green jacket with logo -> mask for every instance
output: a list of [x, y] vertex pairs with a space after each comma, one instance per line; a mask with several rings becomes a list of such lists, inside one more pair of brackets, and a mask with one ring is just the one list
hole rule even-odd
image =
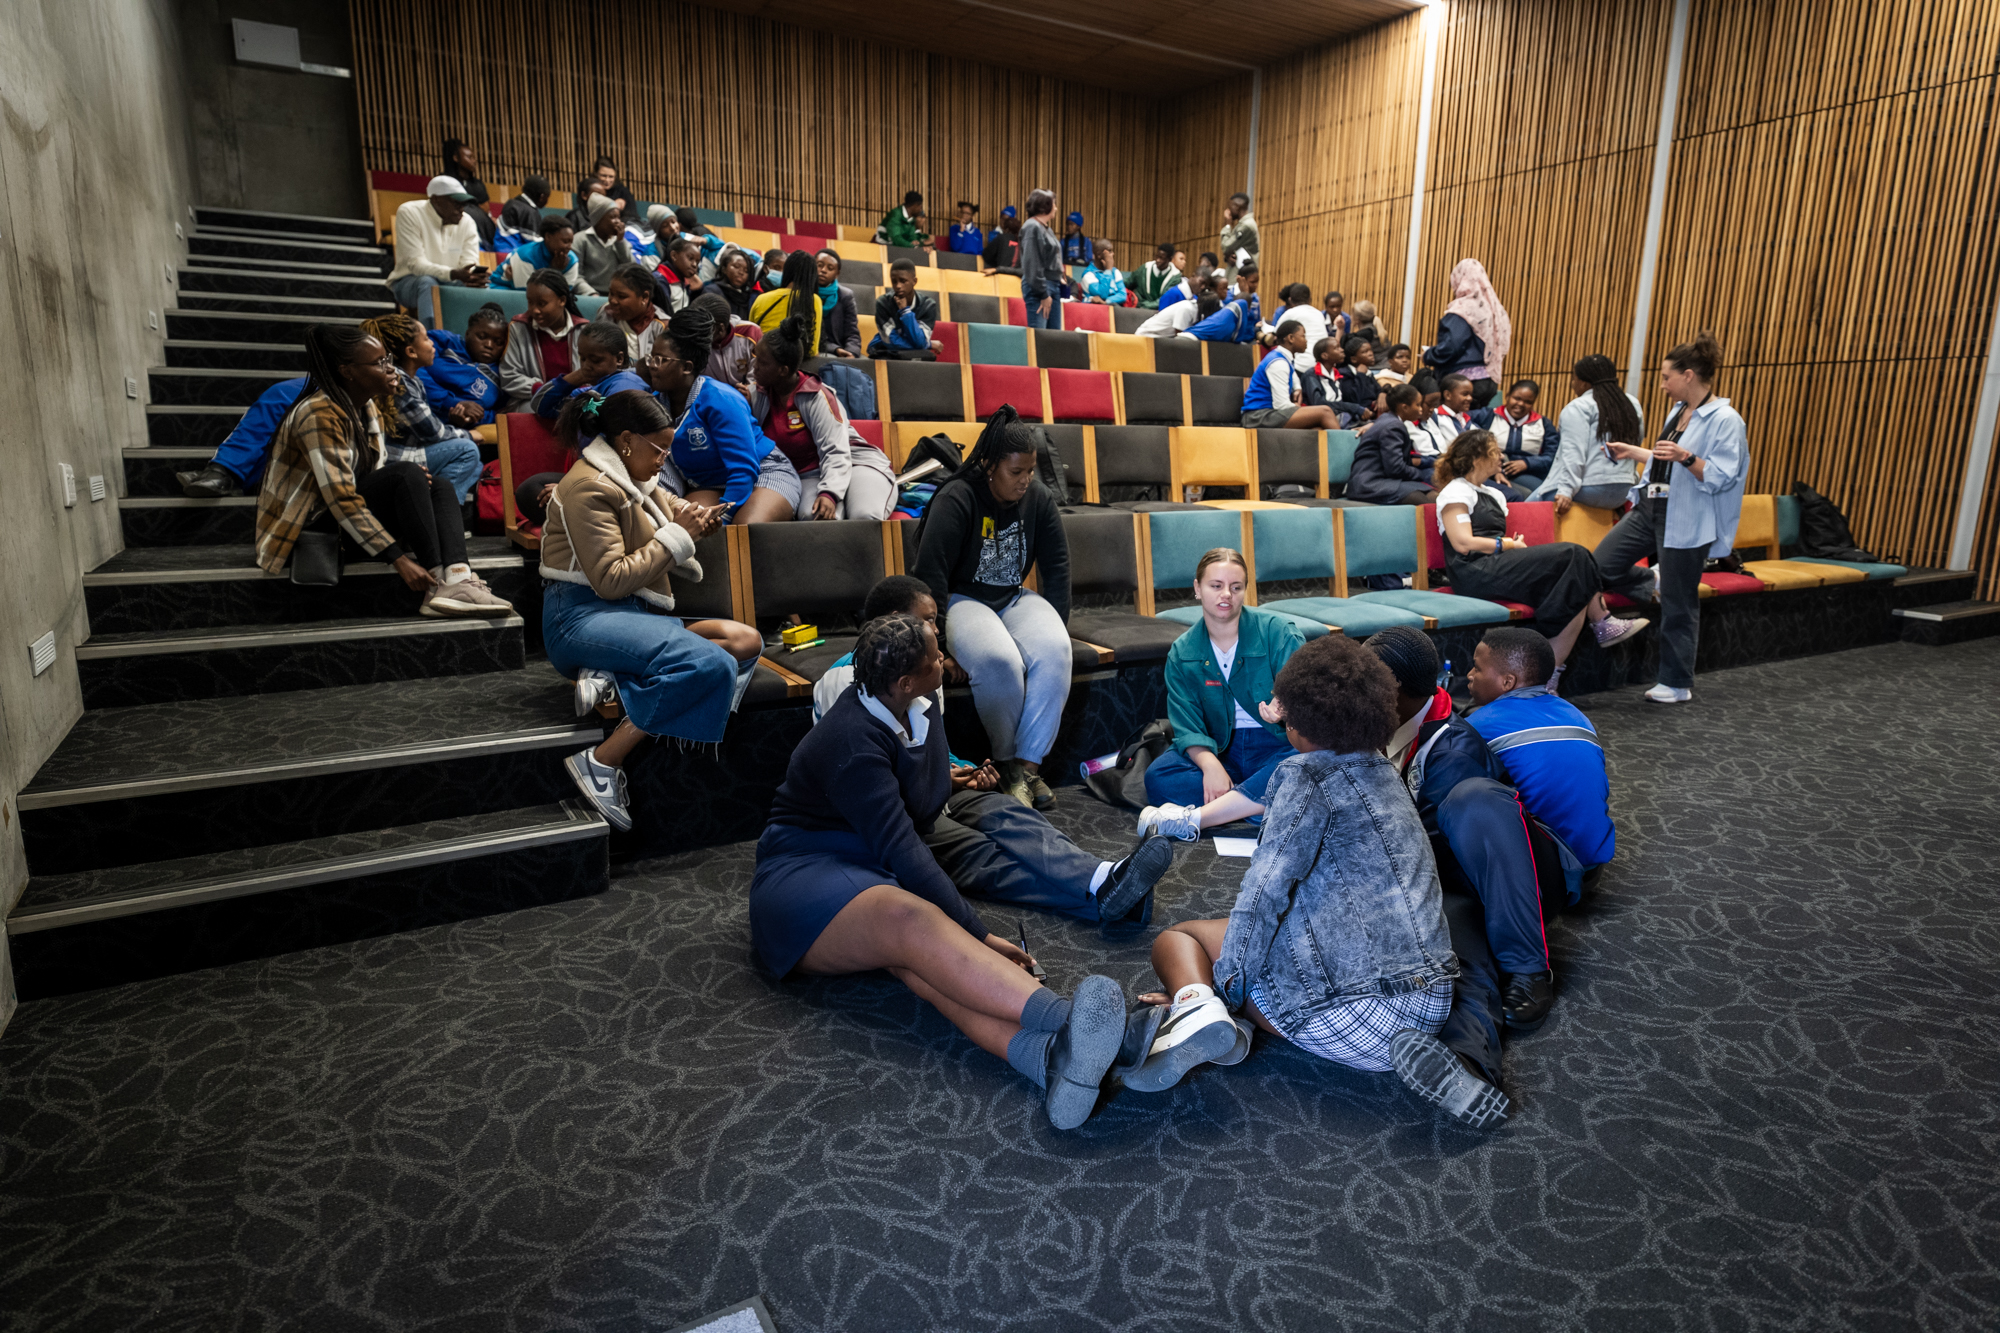
[[1235, 731], [1235, 706], [1237, 702], [1273, 736], [1284, 740], [1284, 726], [1262, 723], [1257, 704], [1272, 700], [1275, 675], [1304, 643], [1302, 631], [1291, 620], [1246, 606], [1239, 618], [1237, 650], [1230, 677], [1225, 680], [1217, 664], [1205, 623], [1197, 621], [1170, 647], [1165, 666], [1169, 717], [1174, 729], [1173, 749], [1184, 754], [1192, 746], [1205, 747], [1220, 755], [1228, 749]]

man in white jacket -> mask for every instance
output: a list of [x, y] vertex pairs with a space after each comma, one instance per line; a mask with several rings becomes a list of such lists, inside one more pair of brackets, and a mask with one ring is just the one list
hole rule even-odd
[[439, 175], [428, 182], [425, 199], [408, 201], [397, 209], [395, 226], [395, 264], [385, 281], [400, 305], [415, 310], [418, 321], [426, 327], [432, 325], [434, 289], [442, 284], [486, 287], [489, 275], [477, 265], [481, 242], [476, 224], [464, 206], [472, 198], [455, 178]]

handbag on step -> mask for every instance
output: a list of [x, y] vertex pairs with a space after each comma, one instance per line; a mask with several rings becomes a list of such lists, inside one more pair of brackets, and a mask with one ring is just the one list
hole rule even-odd
[[307, 531], [300, 534], [293, 548], [290, 565], [292, 583], [299, 586], [332, 587], [340, 582], [342, 563], [339, 534], [334, 532]]

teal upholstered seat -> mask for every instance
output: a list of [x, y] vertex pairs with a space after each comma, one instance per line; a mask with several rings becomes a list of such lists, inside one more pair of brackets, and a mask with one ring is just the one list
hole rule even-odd
[[1509, 608], [1500, 604], [1467, 596], [1409, 589], [1386, 591], [1374, 591], [1355, 594], [1349, 600], [1377, 603], [1417, 613], [1435, 620], [1439, 628], [1506, 624], [1512, 619]]
[[969, 363], [976, 365], [998, 365], [1026, 367], [1030, 365], [1028, 329], [994, 324], [974, 323], [963, 325]]
[[1868, 580], [1903, 578], [1909, 571], [1907, 567], [1888, 563], [1843, 561], [1817, 557], [1791, 557], [1789, 562], [1832, 566], [1862, 571]]
[[1260, 609], [1285, 612], [1291, 615], [1339, 627], [1349, 638], [1363, 638], [1385, 629], [1400, 626], [1422, 629], [1425, 623], [1423, 615], [1378, 602], [1364, 602], [1354, 598], [1336, 598], [1328, 596], [1285, 599], [1264, 604]]

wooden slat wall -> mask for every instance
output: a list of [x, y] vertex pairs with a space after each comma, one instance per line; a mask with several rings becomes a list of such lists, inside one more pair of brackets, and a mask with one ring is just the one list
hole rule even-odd
[[[1719, 386], [1747, 418], [1753, 454], [1752, 488], [1779, 491], [1802, 479], [1842, 506], [1861, 545], [1881, 555], [1922, 566], [1944, 564], [1958, 499], [2000, 264], [2000, 126], [1995, 119], [2000, 70], [2000, 26], [1981, 0], [1907, 6], [1876, 0], [1831, 0], [1806, 7], [1713, 0], [1696, 5], [1677, 133], [1650, 358], [1701, 327], [1714, 329], [1730, 365]], [[1989, 488], [1975, 562], [1989, 597], [2000, 585], [2000, 488]]]
[[1151, 258], [1151, 246], [1168, 239], [1186, 248], [1191, 264], [1201, 251], [1218, 249], [1223, 210], [1229, 195], [1245, 188], [1249, 142], [1251, 76], [1245, 73], [1173, 97], [1161, 105], [1160, 138], [1156, 149], [1157, 179], [1152, 220], [1158, 234], [1149, 238], [1147, 248], [1128, 263], [1128, 268]]
[[689, 6], [605, 4], [598, 0], [500, 0], [475, 6], [432, 0], [352, 0], [351, 11], [364, 158], [371, 168], [426, 174], [436, 170], [442, 136], [455, 133], [476, 145], [486, 179], [515, 181], [538, 171], [563, 190], [575, 185], [600, 150], [615, 158], [639, 198], [872, 227], [909, 187], [922, 190], [940, 230], [959, 196], [979, 201], [986, 226], [1036, 185], [1054, 189], [1061, 210], [1082, 209], [1091, 232], [1119, 240], [1127, 266], [1148, 257], [1154, 236], [1159, 104], [1100, 89]]

